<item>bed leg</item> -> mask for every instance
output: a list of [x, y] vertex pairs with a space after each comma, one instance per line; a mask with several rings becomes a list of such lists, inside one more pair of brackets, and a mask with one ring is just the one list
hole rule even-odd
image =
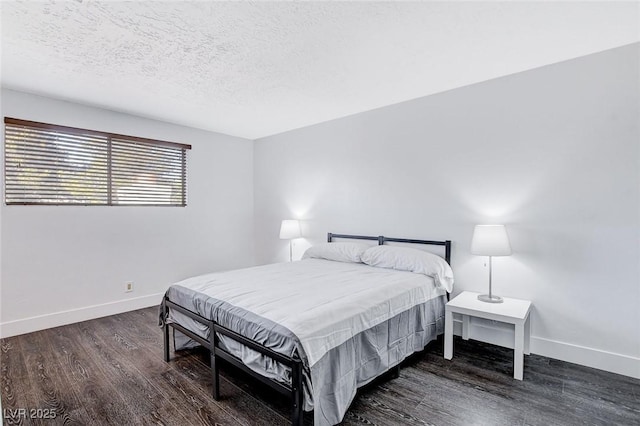
[[215, 350], [217, 341], [214, 322], [212, 320], [209, 325], [210, 333], [210, 359], [212, 379], [213, 395], [214, 400], [219, 400], [220, 396], [219, 387], [219, 366], [216, 360]]
[[163, 298], [163, 317], [164, 315], [163, 322], [164, 346], [164, 358], [165, 362], [170, 362], [170, 345], [169, 330], [169, 326], [167, 322], [168, 314], [168, 309], [165, 301]]
[[164, 358], [165, 362], [169, 362], [170, 360], [170, 344], [169, 331], [169, 327], [166, 323], [163, 327], [164, 337]]
[[399, 364], [397, 365], [391, 369], [391, 378], [394, 379], [395, 379], [399, 378], [400, 374], [400, 366]]
[[213, 392], [213, 398], [218, 401], [220, 397], [219, 386], [219, 369], [214, 352], [213, 350], [210, 355], [211, 361]]
[[300, 360], [296, 360], [292, 368], [292, 426], [299, 426], [303, 425], [304, 412], [303, 409], [303, 386], [302, 363]]

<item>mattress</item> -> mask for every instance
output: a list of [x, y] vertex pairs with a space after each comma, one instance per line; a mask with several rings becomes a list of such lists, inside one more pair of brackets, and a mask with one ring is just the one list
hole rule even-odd
[[[306, 259], [298, 262], [276, 264], [199, 276], [172, 285], [167, 292], [169, 299], [178, 304], [287, 356], [298, 355], [303, 362], [305, 411], [314, 410], [314, 420], [317, 425], [338, 423], [342, 419], [358, 388], [400, 362], [407, 356], [423, 347], [443, 331], [445, 291], [437, 287], [431, 278], [421, 274], [373, 267], [362, 264], [337, 262], [319, 259]], [[268, 377], [290, 383], [290, 369], [221, 335], [220, 343], [251, 368]], [[176, 322], [203, 337], [208, 338], [209, 327], [171, 310], [168, 322]], [[188, 346], [188, 342], [176, 331], [176, 348]]]

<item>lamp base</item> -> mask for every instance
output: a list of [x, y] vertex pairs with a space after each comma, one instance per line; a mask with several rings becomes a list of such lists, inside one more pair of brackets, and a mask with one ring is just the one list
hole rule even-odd
[[482, 294], [477, 297], [478, 300], [489, 303], [503, 303], [503, 298], [498, 296], [485, 294]]

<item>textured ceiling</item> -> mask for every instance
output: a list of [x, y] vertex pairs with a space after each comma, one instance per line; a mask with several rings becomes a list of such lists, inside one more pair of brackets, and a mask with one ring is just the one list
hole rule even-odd
[[553, 2], [430, 2], [426, 3], [316, 2], [126, 2], [77, 0], [73, 1], [22, 2], [2, 1], [2, 86], [80, 102], [119, 111], [253, 139], [419, 97], [635, 42], [640, 40], [639, 3]]

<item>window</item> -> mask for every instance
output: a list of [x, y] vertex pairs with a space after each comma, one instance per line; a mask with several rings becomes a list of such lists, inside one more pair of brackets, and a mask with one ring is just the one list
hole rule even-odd
[[5, 117], [5, 204], [76, 205], [131, 205], [186, 206], [186, 151], [192, 147], [187, 145], [21, 120]]

